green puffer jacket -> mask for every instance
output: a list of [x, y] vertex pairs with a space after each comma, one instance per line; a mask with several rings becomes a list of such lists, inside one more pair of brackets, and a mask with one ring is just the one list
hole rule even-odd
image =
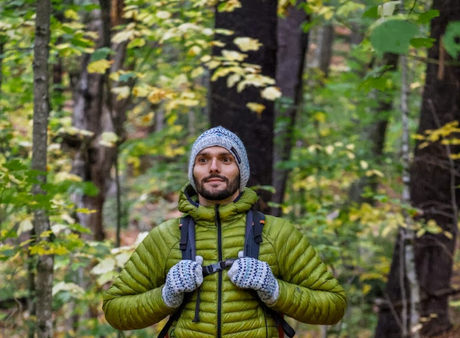
[[[343, 317], [346, 306], [346, 297], [343, 289], [328, 270], [307, 240], [293, 225], [281, 219], [267, 215], [260, 246], [259, 259], [268, 263], [279, 283], [280, 292], [277, 301], [271, 305], [272, 309], [305, 323], [330, 325], [336, 323]], [[153, 229], [136, 250], [106, 294], [103, 307], [107, 321], [114, 327], [121, 330], [139, 329], [157, 323], [175, 311], [164, 303], [161, 292], [167, 273], [171, 267], [181, 260], [179, 219], [172, 219]], [[228, 279], [227, 270], [205, 277], [200, 289], [200, 322], [192, 322], [195, 312], [197, 290], [193, 295], [191, 302], [187, 304], [180, 318], [170, 329], [169, 337], [192, 338], [215, 337], [247, 338], [280, 337], [274, 321], [270, 316], [265, 315], [255, 292], [237, 287]], [[215, 207], [205, 207], [197, 204], [188, 194], [195, 194], [194, 189], [187, 185], [183, 190], [179, 203], [179, 210], [192, 216], [196, 223], [196, 253], [204, 258], [204, 266], [230, 258], [236, 258], [244, 245], [246, 213], [258, 199], [254, 191], [246, 188], [237, 202]]]

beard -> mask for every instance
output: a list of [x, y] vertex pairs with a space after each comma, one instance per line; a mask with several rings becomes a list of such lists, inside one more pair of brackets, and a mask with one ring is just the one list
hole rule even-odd
[[[211, 175], [198, 182], [194, 177], [195, 185], [197, 189], [197, 193], [204, 197], [206, 199], [216, 201], [225, 199], [231, 196], [239, 189], [240, 185], [240, 174], [235, 179], [231, 180], [223, 176], [217, 175]], [[222, 190], [209, 190], [204, 187], [204, 183], [208, 180], [213, 178], [218, 178], [222, 180], [226, 183], [226, 188]]]

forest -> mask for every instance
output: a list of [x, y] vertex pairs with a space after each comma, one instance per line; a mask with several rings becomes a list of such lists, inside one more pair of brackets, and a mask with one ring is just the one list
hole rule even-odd
[[222, 126], [235, 132], [246, 145], [251, 168], [248, 186], [259, 193], [258, 210], [290, 220], [308, 239], [346, 291], [349, 304], [344, 318], [334, 326], [307, 325], [287, 318], [301, 338], [387, 338], [460, 337], [460, 258], [456, 249], [459, 216], [460, 152], [460, 0], [12, 0], [0, 2], [0, 338], [21, 338], [137, 338], [156, 337], [166, 321], [141, 330], [117, 331], [108, 324], [102, 311], [102, 297], [141, 240], [162, 221], [182, 216], [177, 209], [179, 189], [187, 182], [188, 155], [195, 138], [210, 127]]

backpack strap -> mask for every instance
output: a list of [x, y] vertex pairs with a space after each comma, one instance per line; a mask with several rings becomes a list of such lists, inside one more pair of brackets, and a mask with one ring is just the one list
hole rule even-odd
[[262, 242], [262, 233], [263, 227], [265, 223], [265, 215], [257, 211], [249, 210], [247, 214], [246, 223], [246, 230], [244, 252], [244, 257], [252, 257], [258, 260], [260, 243]]
[[[262, 235], [263, 228], [265, 224], [265, 215], [258, 211], [254, 211], [250, 210], [247, 214], [246, 229], [246, 235], [244, 251], [244, 256], [258, 259], [260, 244], [263, 240]], [[261, 305], [269, 315], [273, 317], [278, 328], [279, 334], [280, 337], [284, 337], [284, 334], [291, 338], [295, 336], [295, 331], [284, 318], [282, 314], [271, 309], [264, 303], [260, 301]]]

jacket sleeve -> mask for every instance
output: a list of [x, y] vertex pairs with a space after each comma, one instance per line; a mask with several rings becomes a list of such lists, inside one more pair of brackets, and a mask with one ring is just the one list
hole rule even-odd
[[172, 233], [175, 223], [169, 221], [153, 229], [137, 248], [130, 258], [121, 272], [104, 296], [103, 309], [106, 318], [110, 325], [119, 330], [127, 330], [140, 329], [155, 324], [175, 311], [164, 303], [161, 293], [163, 285], [165, 281], [167, 261], [175, 244], [178, 240]]
[[339, 322], [345, 313], [347, 302], [344, 290], [333, 276], [304, 235], [288, 222], [276, 218], [275, 223], [281, 226], [274, 226], [269, 230], [276, 255], [279, 275], [278, 279], [280, 291], [277, 301], [270, 307], [277, 311], [304, 323], [312, 324], [331, 325]]

